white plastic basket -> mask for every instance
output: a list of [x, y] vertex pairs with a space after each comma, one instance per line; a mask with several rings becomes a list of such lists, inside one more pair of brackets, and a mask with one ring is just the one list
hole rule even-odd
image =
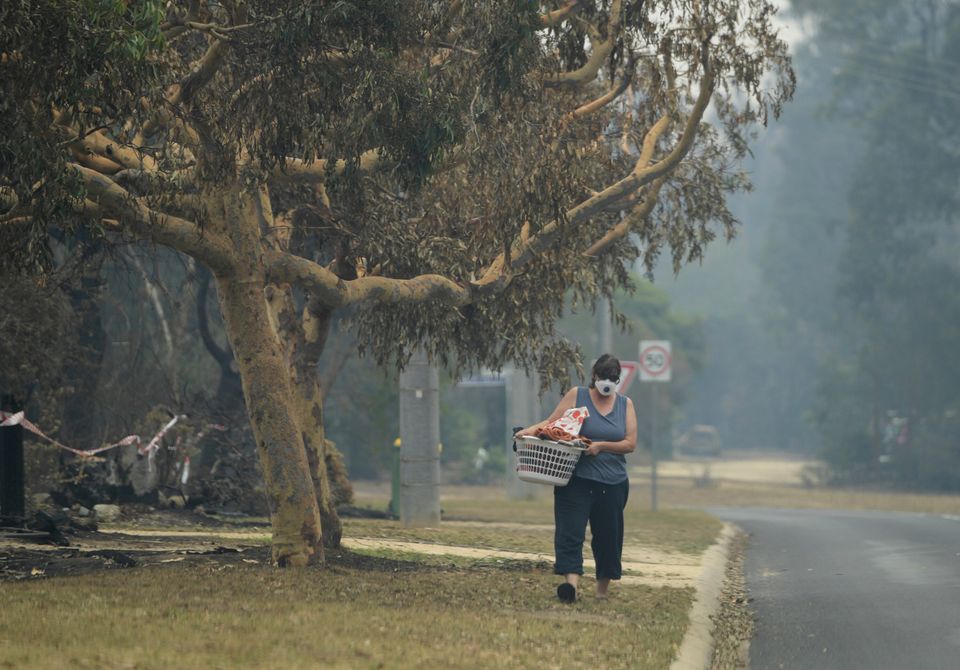
[[517, 456], [516, 469], [519, 479], [523, 481], [558, 486], [566, 486], [571, 479], [575, 466], [584, 450], [583, 447], [544, 440], [530, 436], [524, 436], [516, 439], [516, 452]]

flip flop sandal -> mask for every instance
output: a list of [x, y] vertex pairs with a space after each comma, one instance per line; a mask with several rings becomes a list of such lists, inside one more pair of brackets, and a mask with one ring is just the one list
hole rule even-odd
[[576, 588], [570, 583], [565, 582], [557, 586], [557, 596], [560, 601], [567, 603], [573, 603], [576, 599]]

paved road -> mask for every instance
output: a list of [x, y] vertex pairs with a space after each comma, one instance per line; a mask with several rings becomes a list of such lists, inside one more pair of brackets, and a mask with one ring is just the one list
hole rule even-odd
[[757, 621], [750, 652], [751, 669], [881, 670], [960, 669], [960, 517], [890, 513], [722, 508], [710, 511], [751, 533], [745, 561], [746, 579]]

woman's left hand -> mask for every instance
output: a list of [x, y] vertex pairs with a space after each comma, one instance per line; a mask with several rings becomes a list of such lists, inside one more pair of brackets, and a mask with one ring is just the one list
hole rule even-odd
[[600, 446], [602, 444], [599, 442], [592, 442], [586, 449], [584, 453], [590, 456], [595, 456], [599, 454], [602, 450]]

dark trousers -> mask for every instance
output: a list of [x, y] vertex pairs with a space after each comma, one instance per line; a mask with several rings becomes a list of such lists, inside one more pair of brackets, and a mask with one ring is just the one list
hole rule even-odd
[[596, 564], [596, 579], [620, 579], [622, 571], [621, 560], [624, 530], [624, 509], [628, 499], [629, 487], [628, 481], [612, 485], [585, 479], [574, 476], [567, 486], [554, 488], [556, 574], [583, 573], [583, 548], [586, 526], [589, 521], [592, 537], [591, 546]]

